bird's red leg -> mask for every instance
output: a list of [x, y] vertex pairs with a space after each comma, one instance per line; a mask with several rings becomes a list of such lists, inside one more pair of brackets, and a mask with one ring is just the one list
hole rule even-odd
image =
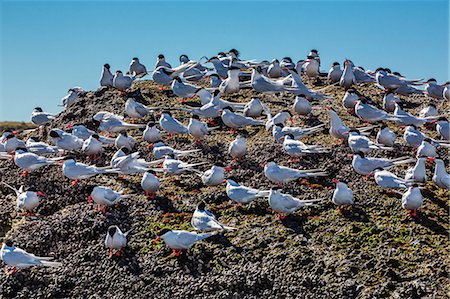
[[23, 171], [22, 173], [22, 177], [26, 177], [28, 174], [28, 172], [27, 171]]
[[171, 255], [169, 255], [170, 259], [172, 257], [175, 257], [177, 253], [177, 250], [173, 249], [173, 251]]
[[72, 180], [71, 185], [73, 187], [77, 186], [78, 184], [78, 180]]
[[106, 205], [104, 205], [102, 209], [102, 213], [105, 214], [106, 212]]
[[338, 207], [338, 213], [341, 214], [342, 214], [342, 209], [339, 205]]
[[9, 273], [9, 275], [11, 275], [17, 272], [17, 268], [15, 266]]
[[200, 139], [196, 139], [195, 142], [196, 145], [201, 145], [202, 143]]
[[109, 258], [111, 258], [113, 254], [112, 248], [111, 250], [110, 248], [109, 254]]
[[121, 255], [121, 253], [120, 249], [116, 251], [115, 255], [118, 257], [122, 256]]
[[154, 200], [155, 198], [155, 193], [151, 193], [150, 195], [150, 199]]
[[96, 212], [100, 210], [100, 204], [97, 204], [97, 208], [95, 210]]

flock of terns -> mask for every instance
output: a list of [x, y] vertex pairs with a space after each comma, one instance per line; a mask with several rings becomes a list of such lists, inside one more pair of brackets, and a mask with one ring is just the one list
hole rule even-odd
[[[307, 155], [318, 155], [329, 152], [329, 148], [316, 144], [306, 144], [300, 141], [304, 136], [322, 131], [325, 124], [309, 128], [295, 127], [292, 118], [294, 114], [305, 116], [311, 113], [315, 101], [326, 103], [335, 100], [324, 92], [330, 87], [338, 85], [346, 90], [341, 105], [352, 115], [363, 121], [364, 125], [358, 128], [349, 128], [332, 107], [326, 106], [330, 122], [329, 134], [339, 142], [349, 146], [353, 154], [352, 166], [355, 172], [368, 178], [372, 175], [377, 185], [384, 189], [403, 189], [402, 205], [413, 218], [423, 203], [420, 187], [428, 181], [426, 170], [432, 160], [435, 164], [432, 180], [438, 188], [450, 190], [450, 176], [446, 171], [444, 161], [438, 157], [437, 148], [450, 148], [449, 122], [439, 109], [442, 103], [450, 100], [450, 82], [440, 85], [434, 80], [409, 80], [385, 67], [371, 71], [355, 66], [351, 60], [345, 59], [343, 70], [338, 62], [333, 63], [328, 73], [320, 72], [320, 58], [317, 50], [311, 50], [306, 59], [294, 63], [290, 57], [268, 61], [242, 60], [236, 48], [208, 59], [204, 56], [198, 61], [191, 60], [185, 55], [181, 55], [179, 67], [172, 67], [162, 54], [158, 56], [154, 70], [150, 72], [137, 58], [133, 58], [126, 74], [119, 71], [111, 73], [109, 63], [103, 66], [100, 82], [101, 88], [116, 88], [125, 96], [135, 80], [151, 74], [152, 80], [165, 89], [170, 89], [184, 105], [185, 99], [198, 97], [201, 107], [184, 106], [167, 108], [147, 107], [129, 96], [123, 109], [129, 120], [107, 111], [100, 111], [93, 116], [94, 129], [79, 123], [51, 129], [48, 135], [51, 145], [31, 136], [26, 141], [19, 139], [19, 133], [7, 130], [0, 136], [0, 158], [13, 160], [26, 176], [39, 168], [51, 165], [62, 165], [63, 175], [71, 180], [74, 187], [79, 181], [98, 175], [118, 174], [123, 175], [142, 174], [141, 186], [148, 198], [153, 198], [160, 188], [159, 172], [169, 176], [190, 173], [198, 176], [207, 187], [226, 183], [226, 195], [238, 204], [247, 204], [256, 199], [267, 197], [270, 206], [281, 219], [306, 206], [312, 205], [322, 199], [302, 200], [273, 188], [269, 190], [260, 190], [243, 186], [233, 177], [224, 178], [227, 167], [219, 163], [204, 171], [199, 170], [207, 162], [189, 163], [182, 161], [183, 157], [196, 155], [201, 149], [187, 150], [171, 148], [162, 140], [181, 134], [190, 134], [199, 144], [213, 131], [224, 127], [214, 125], [218, 119], [235, 134], [238, 129], [256, 125], [272, 133], [274, 143], [279, 143], [292, 160]], [[207, 209], [205, 202], [200, 202], [193, 214], [191, 223], [196, 232], [162, 229], [152, 243], [162, 239], [173, 251], [172, 256], [177, 256], [197, 242], [218, 232], [237, 229], [223, 224]], [[297, 96], [291, 110], [283, 110], [274, 115], [260, 99], [253, 97], [249, 103], [226, 102], [220, 96], [238, 93], [242, 89], [248, 89], [277, 98], [278, 93], [289, 93]], [[263, 164], [265, 178], [279, 186], [302, 178], [327, 177], [327, 173], [321, 169], [295, 169], [279, 165], [272, 159]], [[0, 257], [13, 270], [35, 266], [61, 266], [46, 257], [38, 257], [15, 246], [11, 240], [3, 242]], [[98, 210], [103, 211], [132, 195], [103, 186], [91, 186], [89, 190], [88, 203], [95, 202]], [[32, 188], [17, 187], [2, 182], [17, 195], [17, 208], [30, 215], [46, 195]], [[397, 137], [395, 132], [388, 127], [387, 122], [404, 129], [403, 141], [414, 149], [413, 155], [392, 159], [365, 156], [372, 152], [393, 150]], [[115, 224], [106, 231], [105, 244], [111, 257], [115, 250], [118, 257], [126, 244], [129, 231], [123, 232]], [[99, 167], [78, 162], [71, 156], [70, 152], [83, 152], [94, 161], [106, 147], [117, 147], [108, 167]], [[353, 205], [353, 192], [345, 183], [334, 180], [336, 186], [331, 200], [341, 210]], [[409, 103], [400, 99], [398, 95], [408, 96], [422, 93], [430, 99], [417, 116], [403, 110]], [[141, 128], [143, 142], [147, 142], [156, 160], [148, 161], [140, 157], [140, 153], [135, 151], [136, 139], [126, 131]], [[356, 90], [361, 83], [376, 85], [384, 94], [382, 108]], [[228, 154], [234, 159], [243, 159], [248, 151], [245, 136], [238, 135], [229, 145]], [[63, 109], [76, 105], [85, 92], [81, 87], [73, 87], [62, 100]], [[38, 126], [49, 124], [56, 117], [37, 107], [32, 112], [31, 121]], [[403, 179], [388, 170], [394, 166], [412, 163]], [[187, 126], [176, 119], [170, 111], [180, 111], [191, 116]], [[423, 126], [437, 131], [438, 139], [432, 138], [421, 131]], [[305, 78], [315, 86], [322, 86], [326, 76], [328, 85], [319, 89], [311, 89], [302, 82]], [[375, 141], [366, 136], [371, 130], [378, 130]], [[147, 116], [151, 119], [146, 125], [135, 123]]]

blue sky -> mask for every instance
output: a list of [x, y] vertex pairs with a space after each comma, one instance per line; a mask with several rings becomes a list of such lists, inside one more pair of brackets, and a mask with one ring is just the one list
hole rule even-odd
[[449, 80], [449, 1], [313, 1], [234, 1], [230, 2], [216, 1], [163, 1], [95, 1], [1, 1], [1, 11], [0, 120], [28, 120], [32, 109], [39, 105], [46, 111], [57, 113], [59, 109], [57, 105], [70, 87], [81, 86], [87, 90], [97, 89], [102, 64], [108, 62], [114, 70], [127, 70], [131, 58], [136, 56], [152, 70], [157, 54], [164, 53], [169, 62], [177, 66], [179, 54], [187, 54], [192, 59], [199, 59], [202, 55], [211, 56], [222, 50], [239, 49], [243, 58], [268, 59], [291, 56], [295, 61], [305, 57], [311, 48], [319, 49], [324, 71], [334, 61], [342, 62], [345, 57], [368, 69], [374, 69], [379, 66], [386, 66], [410, 78], [424, 78], [435, 77], [440, 82]]

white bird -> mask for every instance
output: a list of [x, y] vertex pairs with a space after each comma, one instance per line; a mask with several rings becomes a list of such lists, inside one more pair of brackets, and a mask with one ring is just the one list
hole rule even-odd
[[293, 135], [289, 134], [284, 135], [283, 150], [292, 158], [297, 158], [307, 154], [315, 154], [328, 153], [330, 150], [319, 145], [307, 145], [302, 142], [298, 140], [295, 140]]
[[223, 81], [222, 80], [219, 76], [219, 75], [214, 73], [209, 75], [210, 82], [210, 86], [213, 88], [218, 88]]
[[419, 183], [427, 183], [426, 164], [427, 158], [425, 157], [419, 157], [417, 160], [416, 164], [412, 167], [407, 169], [406, 173], [405, 174], [405, 180], [412, 181]]
[[[340, 118], [336, 112], [332, 107], [328, 106], [325, 108], [329, 111], [328, 112], [330, 119], [330, 127], [329, 131], [330, 135], [338, 139], [343, 140], [347, 140], [349, 134], [350, 128], [347, 127]], [[367, 127], [362, 127], [357, 129], [364, 134], [364, 132], [368, 131], [374, 128], [376, 126], [365, 126]]]
[[6, 136], [3, 138], [2, 139], [1, 143], [4, 150], [4, 152], [10, 153], [15, 151], [18, 148], [25, 148], [26, 146], [25, 142], [22, 140], [18, 139], [16, 135], [14, 133], [10, 132], [6, 132]]
[[427, 138], [432, 140], [436, 145], [444, 147], [450, 147], [450, 143], [447, 142], [449, 141], [443, 140], [439, 141], [432, 138], [421, 132], [413, 125], [405, 127], [405, 131], [403, 137], [407, 144], [415, 148], [419, 147], [423, 140]]
[[438, 85], [436, 80], [432, 78], [423, 83], [426, 84], [425, 90], [425, 94], [430, 97], [436, 99], [440, 100], [444, 99], [443, 93], [445, 88], [444, 86], [440, 85]]
[[61, 107], [62, 106], [66, 109], [70, 107], [74, 104], [80, 99], [79, 96], [85, 91], [81, 88], [79, 87], [75, 87], [68, 90], [68, 94], [61, 99], [62, 103]]
[[187, 156], [201, 151], [201, 149], [187, 150], [177, 150], [164, 144], [161, 140], [160, 140], [153, 143], [153, 148], [152, 152], [154, 156], [158, 159], [162, 158], [167, 155], [172, 154], [177, 157]]
[[100, 111], [94, 115], [93, 119], [94, 123], [100, 131], [113, 132], [118, 132], [129, 129], [135, 129], [144, 128], [146, 125], [138, 124], [134, 124], [126, 123], [121, 116], [108, 112], [104, 111]]
[[71, 130], [71, 134], [83, 140], [84, 140], [88, 139], [91, 135], [96, 134], [96, 132], [85, 127], [84, 125], [80, 124], [70, 124], [66, 126], [65, 129], [69, 129]]
[[228, 197], [239, 204], [247, 204], [254, 200], [258, 198], [265, 197], [269, 195], [269, 190], [260, 190], [248, 187], [238, 184], [234, 178], [227, 178], [226, 193]]
[[436, 158], [435, 161], [435, 168], [432, 180], [439, 188], [450, 190], [450, 174], [448, 174], [445, 168], [444, 160]]
[[133, 148], [136, 142], [136, 140], [125, 131], [121, 131], [123, 132], [120, 132], [115, 141], [115, 147], [118, 149], [125, 147], [129, 149], [131, 151]]
[[172, 81], [176, 78], [182, 76], [184, 72], [188, 71], [196, 66], [196, 62], [190, 62], [192, 61], [189, 62], [181, 65], [175, 68], [171, 68], [170, 65], [165, 62], [163, 64], [159, 65], [156, 66], [155, 69], [152, 74], [152, 80], [153, 80], [157, 83], [164, 86], [171, 86]]
[[269, 193], [268, 200], [270, 206], [277, 214], [277, 219], [284, 219], [288, 215], [294, 213], [303, 207], [312, 205], [316, 202], [321, 201], [321, 199], [301, 200], [288, 194], [284, 194], [277, 190], [271, 189]]
[[273, 93], [282, 92], [286, 90], [285, 86], [284, 86], [283, 82], [275, 81], [268, 78], [262, 74], [262, 67], [258, 66], [252, 70], [251, 83], [252, 88], [257, 92], [268, 93]]
[[383, 120], [394, 121], [398, 121], [398, 118], [395, 116], [390, 114], [383, 110], [381, 110], [367, 103], [367, 100], [364, 98], [360, 98], [360, 100], [356, 102], [355, 109], [355, 114], [361, 119], [366, 122], [371, 122], [369, 123], [377, 122]]
[[267, 118], [268, 118], [267, 122], [265, 124], [266, 130], [268, 131], [272, 129], [272, 126], [277, 125], [281, 125], [279, 124], [285, 125], [286, 121], [290, 120], [291, 126], [293, 123], [292, 115], [289, 110], [284, 110], [278, 113], [274, 116], [272, 118], [272, 116], [268, 110], [267, 108], [266, 110]]
[[134, 57], [131, 62], [129, 68], [129, 73], [132, 74], [133, 74], [138, 77], [142, 77], [146, 75], [147, 74], [147, 70], [145, 66], [145, 65], [142, 64], [137, 57]]
[[94, 159], [96, 159], [96, 155], [102, 154], [103, 150], [103, 144], [100, 140], [100, 136], [96, 134], [93, 134], [87, 139], [83, 142], [82, 151], [89, 155], [89, 156], [94, 155]]
[[411, 85], [420, 84], [422, 83], [417, 82], [421, 80], [407, 80], [401, 77], [388, 73], [383, 69], [376, 71], [376, 80], [377, 84], [383, 87], [388, 90], [395, 90], [403, 86]]
[[312, 106], [310, 102], [302, 95], [298, 95], [300, 96], [297, 96], [294, 102], [293, 108], [294, 112], [300, 115], [309, 115], [312, 111]]
[[350, 61], [346, 59], [344, 64], [344, 68], [343, 72], [339, 81], [339, 85], [342, 87], [346, 88], [344, 89], [346, 90], [352, 87], [352, 85], [356, 84], [356, 79], [354, 74], [352, 68]]
[[171, 65], [167, 62], [165, 60], [165, 56], [163, 54], [159, 54], [157, 58], [157, 63], [156, 61], [155, 69], [161, 66], [168, 67], [166, 68], [171, 68]]
[[124, 91], [131, 87], [132, 84], [136, 77], [127, 75], [124, 76], [122, 72], [119, 69], [115, 74], [113, 80], [113, 86], [119, 90], [122, 91]]
[[133, 194], [123, 194], [124, 190], [115, 191], [107, 187], [101, 186], [88, 186], [87, 190], [89, 194], [88, 199], [88, 204], [90, 204], [92, 200], [97, 204], [97, 210], [99, 210], [102, 205], [102, 212], [105, 213], [107, 207], [115, 205], [120, 201], [127, 198], [133, 196]]
[[112, 257], [114, 248], [116, 251], [115, 255], [120, 257], [121, 253], [121, 250], [125, 247], [127, 246], [127, 238], [128, 234], [134, 229], [129, 230], [124, 233], [120, 230], [118, 226], [114, 225], [109, 227], [105, 238], [105, 247], [110, 249], [109, 250], [109, 257]]
[[430, 117], [435, 116], [439, 116], [438, 110], [435, 104], [432, 103], [427, 106], [421, 109], [419, 113], [419, 117], [422, 118]]
[[116, 168], [117, 172], [123, 174], [128, 174], [141, 173], [152, 170], [148, 167], [159, 164], [164, 160], [157, 160], [149, 162], [145, 161], [144, 159], [140, 159], [140, 153], [138, 152], [131, 153], [130, 149], [123, 147], [117, 151], [113, 156], [110, 163], [111, 168]]
[[270, 64], [267, 70], [268, 77], [271, 78], [277, 78], [281, 77], [282, 70], [280, 66], [280, 63], [278, 59], [274, 59]]
[[391, 147], [387, 147], [373, 142], [367, 137], [360, 134], [359, 130], [355, 129], [351, 129], [349, 132], [348, 140], [348, 144], [352, 152], [362, 152], [365, 154], [370, 152], [373, 150], [393, 150], [393, 148]]
[[430, 122], [434, 122], [436, 119], [440, 117], [441, 116], [431, 116], [423, 118], [417, 117], [405, 111], [396, 103], [394, 103], [395, 107], [394, 114], [397, 118], [396, 123], [400, 125], [413, 125], [417, 127], [418, 127]]
[[163, 164], [163, 171], [167, 173], [177, 175], [186, 172], [194, 172], [199, 173], [199, 171], [193, 168], [193, 167], [205, 164], [207, 162], [193, 163], [189, 164], [179, 160], [175, 158], [176, 157], [172, 154], [168, 154], [170, 155], [166, 155]]
[[25, 146], [26, 145], [27, 152], [35, 153], [33, 154], [39, 155], [56, 154], [60, 153], [60, 151], [56, 146], [52, 146], [44, 142], [40, 142], [37, 136], [32, 136], [27, 139]]
[[200, 143], [203, 138], [209, 134], [209, 132], [217, 128], [218, 127], [215, 127], [209, 128], [206, 123], [202, 122], [199, 120], [199, 116], [195, 115], [193, 115], [190, 119], [188, 126], [187, 126], [189, 134], [196, 139], [196, 143]]
[[156, 175], [157, 174], [153, 171], [151, 170], [144, 173], [141, 182], [141, 187], [144, 191], [147, 198], [155, 199], [154, 198], [156, 193], [159, 191], [160, 187], [160, 181]]
[[283, 183], [287, 183], [301, 178], [316, 177], [325, 176], [329, 175], [327, 173], [320, 169], [299, 170], [281, 166], [272, 161], [263, 164], [264, 166], [264, 173], [267, 178], [271, 181], [279, 184]]
[[134, 119], [139, 119], [144, 117], [150, 112], [150, 108], [149, 108], [143, 104], [138, 102], [134, 99], [129, 97], [125, 104], [125, 111], [128, 116]]
[[252, 98], [251, 101], [246, 104], [244, 108], [244, 115], [250, 117], [257, 117], [261, 115], [263, 111], [263, 105], [260, 99], [256, 98]]
[[387, 170], [385, 170], [381, 168], [376, 168], [373, 172], [375, 183], [384, 189], [394, 189], [401, 188], [405, 189], [412, 185], [413, 181], [413, 180], [404, 179], [400, 178], [391, 172]]
[[150, 121], [143, 132], [143, 140], [149, 143], [150, 144], [163, 139], [162, 138], [160, 131], [157, 127], [155, 122], [154, 121]]
[[41, 107], [35, 107], [32, 112], [31, 117], [31, 122], [36, 125], [41, 126], [39, 125], [44, 125], [50, 122], [55, 118], [54, 115], [51, 114], [43, 111]]
[[219, 222], [213, 214], [206, 208], [206, 203], [202, 201], [197, 207], [193, 214], [191, 221], [191, 224], [195, 230], [204, 232], [219, 231], [230, 231], [238, 229], [236, 228], [227, 226]]
[[77, 185], [78, 181], [82, 179], [86, 179], [99, 174], [112, 173], [117, 173], [117, 169], [112, 169], [109, 167], [98, 167], [77, 162], [71, 157], [66, 157], [62, 168], [64, 176], [72, 180], [71, 186]]
[[288, 134], [293, 136], [293, 139], [298, 140], [307, 135], [317, 132], [321, 131], [325, 125], [326, 124], [321, 124], [316, 126], [308, 128], [294, 127], [278, 125], [275, 127], [279, 127], [281, 126], [281, 136], [288, 135]]
[[157, 237], [151, 242], [156, 242], [162, 239], [167, 246], [173, 250], [173, 252], [170, 257], [176, 256], [180, 255], [182, 251], [190, 248], [197, 242], [203, 240], [216, 234], [216, 232], [202, 233], [198, 233], [181, 230], [171, 230], [164, 228], [157, 233]]
[[108, 64], [104, 64], [102, 68], [102, 71], [100, 81], [100, 86], [111, 87], [113, 86], [113, 80], [114, 76], [112, 74], [110, 70], [110, 65]]
[[449, 141], [450, 139], [450, 125], [446, 117], [440, 117], [437, 121], [436, 129], [442, 139]]
[[159, 121], [160, 127], [165, 131], [170, 134], [184, 134], [188, 133], [188, 128], [179, 121], [173, 117], [171, 113], [168, 111], [162, 111]]
[[181, 78], [179, 77], [175, 77], [171, 84], [171, 88], [174, 94], [179, 97], [184, 98], [190, 98], [196, 95], [198, 91], [199, 91], [203, 88], [198, 86], [183, 82]]
[[57, 163], [60, 160], [64, 159], [63, 157], [55, 158], [49, 158], [37, 155], [33, 153], [27, 152], [26, 148], [17, 148], [15, 152], [14, 158], [14, 162], [16, 166], [23, 170], [22, 176], [26, 177], [28, 173], [36, 170], [44, 166], [53, 165]]
[[433, 157], [431, 158], [437, 157], [437, 150], [435, 146], [434, 145], [432, 140], [428, 138], [425, 138], [417, 149], [416, 157], [418, 158], [421, 157]]
[[[421, 208], [423, 204], [423, 198], [419, 188], [415, 183], [414, 185], [410, 186], [407, 191], [403, 194], [402, 199], [402, 206], [403, 208], [408, 210], [408, 214], [412, 216], [417, 216], [417, 209]], [[410, 212], [413, 211], [412, 213]]]
[[331, 67], [328, 73], [327, 77], [330, 82], [330, 83], [334, 83], [339, 82], [341, 77], [343, 73], [343, 71], [341, 68], [339, 63], [338, 62], [334, 62]]
[[225, 182], [225, 171], [228, 171], [232, 169], [230, 168], [224, 168], [222, 163], [217, 163], [214, 165], [209, 169], [202, 173], [198, 174], [202, 181], [205, 186], [214, 186], [219, 185]]
[[37, 191], [33, 188], [29, 188], [25, 191], [22, 185], [18, 190], [8, 184], [3, 182], [3, 184], [15, 192], [17, 198], [16, 203], [17, 208], [23, 211], [25, 216], [29, 214], [31, 216], [33, 215], [32, 212], [42, 202], [40, 198], [42, 197], [46, 197], [45, 193], [41, 192], [42, 191]]
[[239, 159], [243, 157], [247, 152], [247, 143], [244, 137], [240, 135], [238, 135], [229, 145], [228, 149], [228, 153], [231, 157], [235, 159]]
[[384, 96], [383, 99], [383, 109], [386, 111], [391, 113], [395, 111], [395, 105], [396, 103], [400, 103], [402, 101], [397, 97], [396, 97], [392, 91], [388, 91]]
[[367, 176], [377, 168], [389, 169], [395, 166], [413, 162], [416, 160], [414, 158], [404, 157], [397, 158], [393, 159], [381, 158], [371, 158], [373, 157], [366, 158], [363, 153], [359, 152], [353, 155], [352, 166], [356, 173]]
[[265, 122], [248, 117], [235, 113], [234, 113], [232, 108], [225, 108], [222, 112], [221, 117], [224, 124], [228, 127], [233, 129], [237, 129], [242, 128], [248, 126], [264, 126]]
[[360, 98], [358, 93], [357, 93], [355, 89], [351, 88], [349, 89], [347, 89], [342, 100], [342, 104], [344, 108], [349, 109], [354, 109], [355, 106], [357, 102]]
[[315, 79], [319, 77], [320, 71], [319, 69], [320, 65], [319, 60], [315, 59], [315, 57], [309, 56], [308, 55], [308, 59], [306, 59], [303, 65], [304, 70], [306, 75], [310, 78]]
[[228, 68], [227, 73], [227, 78], [223, 80], [220, 84], [218, 88], [221, 93], [226, 94], [233, 94], [239, 92], [240, 88], [240, 84], [239, 79], [240, 69], [236, 67], [232, 66]]
[[395, 132], [390, 129], [387, 125], [383, 124], [378, 132], [376, 136], [376, 143], [384, 145], [390, 147], [394, 146], [396, 138], [396, 136]]
[[49, 136], [51, 139], [52, 143], [56, 145], [58, 147], [66, 151], [74, 151], [79, 150], [82, 148], [83, 144], [83, 140], [69, 133], [67, 133], [59, 129], [53, 129], [49, 132]]
[[2, 261], [7, 265], [14, 268], [8, 273], [11, 274], [15, 273], [19, 269], [27, 268], [35, 266], [54, 267], [59, 267], [63, 265], [59, 262], [55, 262], [49, 261], [53, 258], [49, 257], [42, 257], [36, 256], [21, 249], [15, 246], [11, 240], [6, 240], [3, 244], [0, 251], [0, 256]]
[[344, 209], [348, 206], [352, 206], [354, 203], [353, 196], [353, 192], [346, 184], [335, 179], [332, 183], [336, 183], [336, 188], [333, 193], [332, 200], [333, 203], [338, 206], [338, 211], [341, 212], [341, 208], [344, 207]]

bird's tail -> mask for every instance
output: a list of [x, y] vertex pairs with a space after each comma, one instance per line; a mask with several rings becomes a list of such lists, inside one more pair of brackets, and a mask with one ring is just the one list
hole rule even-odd
[[258, 192], [257, 197], [268, 197], [270, 194], [270, 190], [262, 190]]
[[223, 230], [228, 231], [238, 230], [238, 228], [227, 226], [223, 225], [222, 228]]
[[202, 240], [210, 237], [217, 234], [217, 232], [209, 232], [205, 233], [199, 233], [197, 236], [198, 240]]
[[206, 164], [209, 162], [198, 162], [200, 163], [196, 163], [188, 164], [184, 165], [183, 168], [190, 168]]
[[196, 149], [194, 150], [193, 150], [175, 151], [176, 156], [186, 156], [191, 154], [196, 153], [201, 151], [201, 149]]
[[322, 199], [312, 199], [308, 200], [301, 200], [302, 203], [307, 206], [313, 205], [315, 203], [324, 200]]
[[399, 165], [409, 163], [411, 163], [417, 161], [413, 158], [407, 157], [400, 157], [402, 158], [398, 158], [393, 160], [392, 161], [394, 165]]
[[320, 130], [325, 126], [325, 124], [322, 124], [309, 128], [306, 134], [310, 134]]
[[146, 128], [146, 125], [144, 124], [131, 124], [127, 123], [123, 125], [124, 127], [129, 128]]
[[368, 126], [356, 128], [358, 131], [363, 132], [368, 131], [374, 128], [378, 127], [378, 125], [370, 125]]
[[48, 267], [61, 267], [62, 265], [62, 263], [58, 262], [48, 261], [50, 260], [44, 260], [41, 258], [40, 258], [42, 265]]

